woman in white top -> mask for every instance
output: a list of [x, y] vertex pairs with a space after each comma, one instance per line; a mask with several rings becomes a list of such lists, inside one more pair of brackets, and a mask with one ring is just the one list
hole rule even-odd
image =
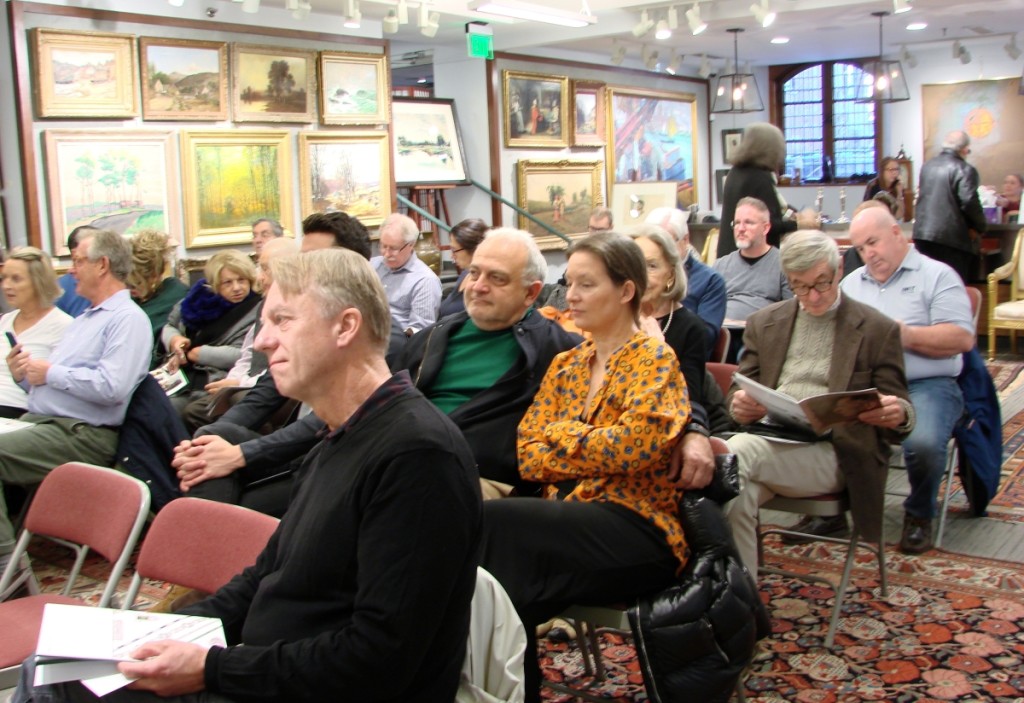
[[[46, 359], [62, 337], [65, 329], [73, 319], [53, 305], [62, 293], [48, 255], [35, 247], [23, 247], [12, 251], [3, 267], [2, 286], [4, 298], [14, 311], [0, 316], [0, 352], [9, 360], [13, 352], [7, 333], [13, 334], [17, 344], [37, 359]], [[0, 417], [16, 418], [27, 411], [27, 392], [13, 380], [7, 365], [0, 367]]]

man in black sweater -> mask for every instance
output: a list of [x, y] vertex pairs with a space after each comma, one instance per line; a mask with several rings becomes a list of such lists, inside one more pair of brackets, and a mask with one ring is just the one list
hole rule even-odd
[[[140, 701], [179, 700], [324, 702], [345, 700], [437, 703], [454, 700], [464, 657], [476, 571], [480, 509], [479, 485], [473, 458], [457, 427], [413, 387], [406, 371], [392, 375], [384, 360], [391, 318], [382, 287], [369, 265], [351, 251], [329, 250], [276, 259], [272, 264], [275, 283], [267, 297], [256, 347], [265, 353], [281, 392], [310, 404], [329, 430], [303, 464], [303, 479], [291, 509], [257, 561], [208, 599], [186, 609], [185, 613], [222, 618], [230, 646], [208, 648], [169, 640], [147, 643], [131, 654], [140, 661], [119, 665], [137, 690], [111, 694], [107, 701]], [[79, 683], [31, 691], [24, 680], [14, 700], [69, 700], [61, 693], [81, 691]]]

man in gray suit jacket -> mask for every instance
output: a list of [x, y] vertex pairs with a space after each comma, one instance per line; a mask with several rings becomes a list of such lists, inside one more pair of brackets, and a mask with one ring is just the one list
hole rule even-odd
[[855, 421], [840, 425], [816, 441], [783, 443], [768, 437], [761, 422], [768, 410], [734, 385], [727, 399], [731, 415], [746, 430], [727, 440], [731, 450], [737, 454], [741, 480], [741, 494], [725, 507], [743, 562], [755, 575], [758, 569], [756, 531], [759, 506], [778, 494], [797, 498], [848, 489], [854, 522], [864, 539], [877, 542], [881, 537], [884, 484], [890, 443], [899, 442], [914, 426], [914, 414], [908, 396], [898, 324], [867, 306], [840, 295], [838, 285], [843, 273], [835, 240], [821, 232], [803, 231], [792, 234], [782, 246], [781, 263], [795, 297], [760, 310], [748, 319], [744, 337], [745, 352], [740, 361], [740, 372], [764, 385], [799, 399], [829, 392], [877, 388], [883, 401], [880, 407], [859, 413]]

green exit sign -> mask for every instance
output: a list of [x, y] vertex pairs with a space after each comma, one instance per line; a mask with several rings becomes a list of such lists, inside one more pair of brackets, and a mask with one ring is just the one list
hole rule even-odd
[[477, 58], [490, 59], [494, 59], [493, 40], [493, 36], [484, 34], [479, 34], [471, 33], [467, 35], [467, 42], [468, 56]]

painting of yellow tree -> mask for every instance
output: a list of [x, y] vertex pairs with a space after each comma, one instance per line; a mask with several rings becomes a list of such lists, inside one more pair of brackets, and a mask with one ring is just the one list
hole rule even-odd
[[186, 233], [189, 246], [215, 246], [244, 243], [251, 235], [251, 222], [261, 218], [271, 218], [286, 224], [291, 214], [292, 200], [286, 175], [292, 172], [289, 134], [285, 132], [186, 132], [183, 136], [185, 190]]

